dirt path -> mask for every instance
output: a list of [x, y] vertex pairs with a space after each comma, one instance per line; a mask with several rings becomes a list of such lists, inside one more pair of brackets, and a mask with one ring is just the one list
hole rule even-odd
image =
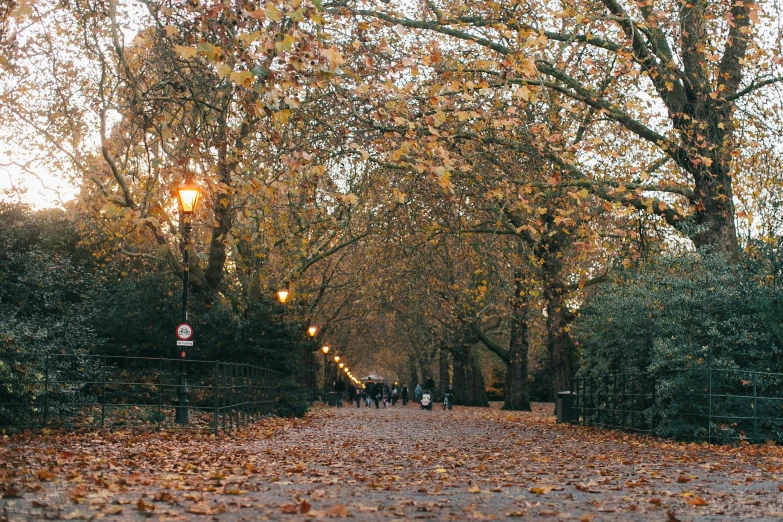
[[219, 439], [191, 434], [97, 434], [14, 437], [0, 445], [0, 483], [6, 496], [0, 502], [0, 520], [107, 518], [113, 519], [292, 520], [348, 516], [355, 520], [402, 519], [503, 519], [515, 517], [546, 518], [553, 520], [783, 520], [783, 451], [775, 446], [721, 448], [673, 443], [621, 433], [557, 425], [550, 414], [505, 412], [494, 409], [462, 408], [428, 411], [399, 406], [385, 410], [346, 408], [315, 411], [308, 419], [297, 421], [275, 419]]

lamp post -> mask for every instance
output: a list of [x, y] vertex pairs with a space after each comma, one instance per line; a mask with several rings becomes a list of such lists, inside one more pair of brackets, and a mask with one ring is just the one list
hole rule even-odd
[[[199, 199], [200, 193], [198, 186], [187, 180], [177, 186], [177, 195], [182, 216], [183, 266], [182, 326], [188, 324], [189, 261], [189, 246], [192, 227], [191, 219]], [[178, 341], [178, 345], [182, 342], [183, 347], [180, 353], [181, 359], [178, 385], [177, 390], [177, 405], [175, 411], [175, 422], [183, 425], [188, 424], [188, 405], [189, 407], [187, 380], [187, 370], [185, 362], [186, 351], [184, 347], [188, 341]], [[190, 331], [192, 336], [192, 328]]]
[[327, 399], [327, 355], [330, 349], [329, 346], [324, 345], [321, 349], [323, 356], [324, 361], [323, 364], [323, 402], [326, 403]]
[[311, 402], [317, 401], [317, 394], [318, 390], [317, 383], [317, 364], [315, 355], [313, 354], [312, 347], [315, 343], [315, 339], [318, 329], [314, 324], [308, 327], [307, 332], [311, 340], [311, 349], [309, 353], [311, 360], [310, 368], [312, 372], [310, 375], [311, 393]]

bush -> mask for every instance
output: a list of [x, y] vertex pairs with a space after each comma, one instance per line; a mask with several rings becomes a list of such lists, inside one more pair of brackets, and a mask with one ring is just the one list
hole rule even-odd
[[[719, 441], [737, 440], [746, 437], [776, 437], [782, 422], [778, 405], [772, 408], [760, 401], [756, 415], [761, 421], [748, 423], [739, 418], [754, 418], [751, 383], [755, 372], [781, 373], [781, 365], [781, 265], [779, 249], [771, 248], [757, 249], [740, 263], [732, 264], [719, 255], [702, 252], [660, 258], [642, 266], [622, 271], [611, 285], [585, 303], [575, 328], [581, 354], [580, 377], [593, 377], [598, 383], [607, 374], [645, 374], [655, 385], [655, 400], [643, 414], [653, 420], [658, 434], [678, 438]], [[783, 397], [778, 377], [768, 377], [764, 383], [770, 396]], [[647, 377], [628, 377], [629, 381]]]

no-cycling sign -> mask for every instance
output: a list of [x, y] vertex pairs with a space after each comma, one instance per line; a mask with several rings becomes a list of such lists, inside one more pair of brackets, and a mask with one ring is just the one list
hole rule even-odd
[[177, 346], [193, 346], [193, 329], [191, 325], [186, 323], [181, 323], [176, 327]]

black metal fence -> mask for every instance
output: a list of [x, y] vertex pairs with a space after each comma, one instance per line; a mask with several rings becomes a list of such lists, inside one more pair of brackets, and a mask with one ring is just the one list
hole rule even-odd
[[215, 432], [230, 429], [274, 413], [280, 376], [277, 372], [252, 365], [208, 361], [98, 355], [60, 354], [0, 353], [0, 429], [57, 428], [142, 428], [202, 430]]
[[655, 373], [637, 373], [602, 375], [598, 377], [581, 377], [573, 380], [572, 385], [579, 422], [586, 425], [640, 432], [681, 439], [723, 443], [741, 441], [758, 442], [783, 441], [783, 374], [738, 370], [708, 369], [682, 369]]

